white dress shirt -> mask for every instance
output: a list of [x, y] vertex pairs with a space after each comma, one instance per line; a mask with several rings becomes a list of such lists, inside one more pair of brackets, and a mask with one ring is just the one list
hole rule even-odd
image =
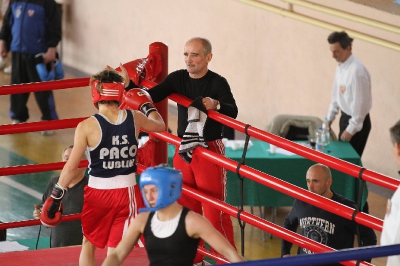
[[336, 69], [334, 81], [332, 89], [332, 99], [329, 107], [327, 119], [333, 121], [340, 108], [345, 113], [351, 116], [346, 131], [353, 135], [358, 132], [361, 131], [365, 117], [369, 112], [372, 106], [371, 84], [369, 71], [365, 67], [352, 53], [345, 62], [338, 65]]
[[[400, 244], [400, 186], [394, 194], [388, 204], [390, 206], [388, 212], [385, 216], [383, 226], [380, 242], [381, 245], [387, 245]], [[395, 256], [388, 256], [387, 266], [400, 265], [400, 255]]]

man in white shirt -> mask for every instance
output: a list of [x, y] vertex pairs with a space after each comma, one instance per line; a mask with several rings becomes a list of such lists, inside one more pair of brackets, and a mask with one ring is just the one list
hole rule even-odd
[[[383, 228], [380, 241], [382, 245], [386, 245], [399, 244], [400, 242], [400, 186], [394, 194], [391, 199], [388, 200], [386, 214], [384, 220]], [[396, 163], [400, 166], [400, 119], [395, 125], [390, 128], [390, 134], [392, 145], [392, 155]], [[389, 256], [387, 262], [387, 266], [394, 265], [400, 265], [400, 255], [395, 256]]]
[[339, 63], [336, 69], [332, 92], [332, 98], [327, 116], [330, 126], [339, 110], [341, 110], [339, 140], [350, 142], [353, 147], [361, 157], [366, 144], [371, 127], [369, 112], [372, 106], [371, 84], [369, 72], [365, 67], [352, 53], [352, 43], [353, 39], [348, 36], [346, 32], [334, 32], [329, 35], [328, 39], [329, 47], [333, 58]]

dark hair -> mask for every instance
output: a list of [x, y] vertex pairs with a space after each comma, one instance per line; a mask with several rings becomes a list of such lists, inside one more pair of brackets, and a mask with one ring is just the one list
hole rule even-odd
[[400, 119], [396, 124], [391, 127], [389, 131], [390, 131], [390, 137], [393, 144], [398, 143], [400, 144]]
[[[62, 160], [64, 159], [64, 155], [66, 150], [69, 149], [71, 149], [75, 146], [72, 144], [64, 148], [63, 152], [62, 153]], [[82, 155], [82, 159], [87, 159], [86, 151], [85, 150], [83, 157]]]
[[[95, 74], [91, 76], [89, 86], [92, 86], [92, 84], [95, 80], [99, 81], [96, 86], [98, 93], [101, 93], [103, 88], [103, 83], [105, 83], [124, 82], [123, 78], [116, 70], [112, 69], [106, 69], [102, 71]], [[114, 101], [102, 100], [98, 102], [96, 104], [97, 107], [99, 103], [102, 104], [111, 105], [115, 104], [117, 105], [121, 104], [117, 101]]]
[[349, 45], [351, 48], [352, 44], [353, 38], [350, 38], [346, 32], [344, 31], [340, 32], [334, 32], [329, 35], [327, 40], [329, 44], [333, 44], [337, 42], [339, 43], [342, 49], [346, 49]]
[[123, 78], [119, 74], [118, 72], [112, 69], [106, 69], [93, 75], [90, 79], [90, 85], [91, 85], [93, 81], [98, 80], [100, 85], [100, 83], [104, 83], [123, 82], [124, 82]]

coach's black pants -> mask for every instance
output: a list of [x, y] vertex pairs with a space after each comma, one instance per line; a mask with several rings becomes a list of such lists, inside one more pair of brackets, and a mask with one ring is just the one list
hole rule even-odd
[[[361, 157], [367, 141], [371, 128], [371, 123], [369, 114], [368, 113], [364, 120], [362, 130], [356, 133], [352, 138], [350, 142], [350, 143], [358, 154]], [[351, 118], [352, 117], [346, 114], [342, 111], [341, 114], [339, 125], [340, 126], [339, 139], [340, 141], [340, 137], [347, 127]]]

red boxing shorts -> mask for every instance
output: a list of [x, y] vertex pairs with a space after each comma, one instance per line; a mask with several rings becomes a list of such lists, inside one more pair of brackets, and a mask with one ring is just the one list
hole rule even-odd
[[[86, 186], [84, 194], [84, 202], [81, 219], [83, 234], [93, 245], [99, 248], [110, 247], [116, 247], [122, 238], [132, 220], [137, 216], [139, 208], [145, 207], [138, 184], [131, 187], [112, 189], [97, 189]], [[141, 237], [138, 242], [137, 246], [144, 247], [143, 242]]]

